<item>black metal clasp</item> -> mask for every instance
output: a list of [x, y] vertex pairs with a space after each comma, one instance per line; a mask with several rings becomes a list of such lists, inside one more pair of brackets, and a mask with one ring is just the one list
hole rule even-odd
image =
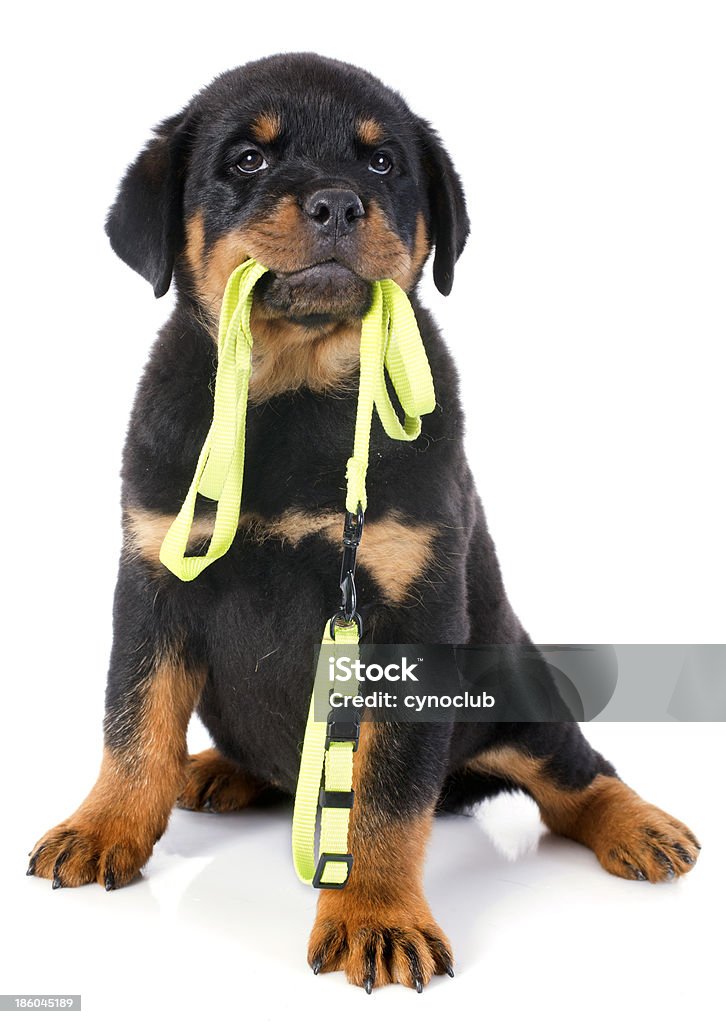
[[358, 547], [361, 541], [364, 523], [364, 514], [360, 503], [357, 510], [354, 514], [346, 510], [343, 533], [343, 553], [340, 576], [341, 603], [339, 610], [331, 619], [330, 632], [334, 639], [335, 622], [349, 623], [356, 621], [361, 632], [360, 617], [357, 612], [357, 593], [355, 583], [355, 573]]
[[355, 572], [358, 547], [361, 541], [364, 523], [364, 513], [360, 505], [355, 513], [346, 511], [345, 515], [343, 535], [343, 555], [341, 567], [340, 582], [342, 599], [341, 604], [341, 613], [346, 621], [351, 621], [356, 612], [357, 598], [354, 576]]

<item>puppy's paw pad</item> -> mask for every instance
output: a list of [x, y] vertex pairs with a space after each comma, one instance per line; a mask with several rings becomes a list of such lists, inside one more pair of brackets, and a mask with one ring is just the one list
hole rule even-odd
[[121, 887], [136, 877], [151, 853], [151, 848], [145, 848], [142, 844], [120, 839], [117, 831], [113, 838], [85, 825], [75, 824], [70, 820], [49, 831], [36, 845], [30, 856], [27, 874], [52, 880], [52, 888], [75, 887], [96, 881], [108, 890]]
[[332, 918], [317, 921], [311, 937], [308, 954], [308, 961], [315, 974], [344, 969], [349, 983], [362, 987], [370, 994], [374, 988], [391, 983], [400, 983], [421, 993], [434, 974], [447, 974], [453, 978], [453, 956], [447, 938], [433, 921], [417, 925], [408, 922], [348, 921]]

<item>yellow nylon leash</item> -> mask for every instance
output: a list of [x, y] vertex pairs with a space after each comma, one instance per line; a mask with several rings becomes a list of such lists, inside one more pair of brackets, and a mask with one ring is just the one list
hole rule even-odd
[[[412, 308], [404, 291], [392, 279], [373, 282], [373, 302], [362, 323], [360, 350], [360, 378], [353, 453], [347, 464], [347, 486], [346, 507], [349, 513], [355, 513], [359, 505], [365, 511], [367, 504], [365, 482], [369, 456], [371, 423], [374, 405], [386, 433], [394, 439], [411, 441], [418, 437], [421, 429], [421, 416], [434, 410], [435, 396], [431, 372]], [[406, 416], [402, 425], [398, 419], [387, 390], [384, 369], [387, 373]]]
[[[160, 561], [182, 581], [191, 581], [209, 565], [227, 552], [237, 532], [241, 505], [244, 464], [246, 412], [253, 340], [250, 328], [250, 317], [254, 285], [268, 269], [253, 260], [248, 260], [233, 271], [226, 285], [220, 315], [218, 342], [218, 362], [215, 387], [213, 420], [200, 454], [192, 482], [181, 509], [165, 536], [160, 549]], [[218, 502], [212, 536], [205, 555], [187, 556], [186, 552], [193, 524], [198, 493]]]
[[[358, 716], [349, 714], [344, 719], [331, 723], [315, 719], [315, 695], [327, 694], [330, 686], [327, 680], [328, 659], [331, 653], [344, 653], [354, 660], [357, 656], [359, 636], [357, 623], [336, 625], [333, 638], [327, 623], [322, 640], [306, 728], [297, 785], [292, 828], [293, 861], [299, 879], [318, 888], [340, 888], [347, 882], [353, 858], [348, 851], [348, 826], [354, 795], [352, 789], [353, 755], [357, 746]], [[354, 679], [350, 684], [337, 684], [335, 690], [342, 695], [353, 696], [357, 693], [357, 684]], [[319, 806], [320, 810], [320, 857], [315, 857], [315, 833]], [[353, 740], [336, 739], [349, 723], [352, 728]]]
[[[315, 684], [326, 682], [320, 675], [326, 668], [331, 650], [346, 644], [346, 652], [360, 641], [361, 623], [356, 611], [354, 582], [355, 554], [361, 538], [364, 512], [367, 506], [366, 479], [374, 408], [387, 434], [393, 439], [414, 441], [421, 431], [421, 416], [434, 410], [435, 397], [429, 364], [408, 296], [393, 280], [372, 282], [372, 302], [361, 327], [359, 388], [353, 453], [347, 464], [346, 518], [341, 586], [343, 597], [341, 608], [325, 626]], [[191, 581], [230, 548], [238, 529], [243, 487], [246, 416], [253, 340], [250, 325], [254, 286], [268, 268], [252, 259], [238, 266], [228, 278], [220, 312], [213, 420], [203, 446], [189, 491], [160, 548], [160, 561], [182, 581]], [[359, 714], [332, 709], [326, 722], [315, 719], [315, 685], [304, 738], [293, 820], [293, 859], [300, 880], [318, 887], [339, 888], [346, 884], [352, 865], [347, 842], [352, 793], [353, 755], [358, 743]], [[212, 535], [204, 555], [187, 555], [199, 493], [217, 503]], [[401, 424], [388, 392], [386, 374], [405, 414]], [[321, 811], [319, 859], [315, 855], [315, 831], [319, 806]], [[354, 697], [358, 685], [348, 692], [337, 683], [336, 692]]]

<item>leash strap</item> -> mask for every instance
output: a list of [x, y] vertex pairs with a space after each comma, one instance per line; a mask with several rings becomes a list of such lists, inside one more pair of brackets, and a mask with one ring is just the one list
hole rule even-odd
[[[160, 561], [181, 580], [190, 581], [229, 549], [238, 529], [243, 481], [247, 400], [253, 339], [250, 328], [250, 316], [255, 284], [268, 269], [253, 260], [248, 260], [233, 271], [226, 285], [220, 315], [218, 342], [218, 362], [215, 387], [213, 420], [199, 457], [192, 483], [179, 513], [167, 532], [160, 549]], [[216, 501], [217, 506], [213, 532], [206, 553], [187, 557], [186, 552], [193, 524], [198, 493]]]
[[[393, 439], [411, 441], [420, 436], [421, 416], [432, 411], [436, 404], [431, 372], [412, 308], [404, 291], [392, 280], [374, 281], [372, 304], [362, 323], [360, 351], [360, 378], [353, 454], [347, 464], [347, 483], [346, 508], [351, 514], [367, 508], [366, 479], [369, 457], [371, 424], [374, 406], [387, 434]], [[386, 382], [387, 373], [404, 413], [404, 423], [400, 422], [390, 398]]]
[[[328, 670], [330, 656], [344, 654], [356, 660], [360, 633], [356, 623], [334, 625], [332, 634], [327, 622], [322, 640], [304, 739], [293, 814], [292, 847], [295, 869], [300, 880], [317, 888], [342, 888], [348, 879], [352, 865], [352, 857], [348, 851], [348, 824], [354, 797], [352, 787], [354, 751], [357, 747], [359, 731], [359, 713], [353, 710], [338, 714], [332, 711], [327, 721], [317, 721], [315, 715], [316, 694], [327, 694], [329, 689]], [[354, 697], [359, 689], [354, 678], [350, 683], [336, 683], [336, 693]], [[315, 838], [319, 810], [320, 817], [319, 857], [315, 852]]]

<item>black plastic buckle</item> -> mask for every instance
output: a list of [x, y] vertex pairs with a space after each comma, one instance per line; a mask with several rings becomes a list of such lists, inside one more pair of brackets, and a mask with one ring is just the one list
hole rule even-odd
[[[325, 853], [321, 853], [317, 865], [313, 879], [312, 886], [319, 889], [341, 889], [347, 884], [352, 870], [353, 858], [352, 854]], [[341, 882], [323, 882], [321, 879], [325, 868], [328, 863], [345, 863], [348, 868], [346, 878]]]
[[[329, 713], [327, 723], [325, 749], [329, 749], [331, 742], [353, 742], [353, 752], [357, 751], [360, 733], [360, 716], [357, 712], [353, 712], [349, 709], [335, 709]], [[331, 717], [335, 715], [345, 714], [346, 710], [349, 717]]]
[[321, 808], [342, 809], [352, 809], [354, 802], [354, 791], [340, 791], [328, 790], [321, 786], [319, 793], [319, 805]]

